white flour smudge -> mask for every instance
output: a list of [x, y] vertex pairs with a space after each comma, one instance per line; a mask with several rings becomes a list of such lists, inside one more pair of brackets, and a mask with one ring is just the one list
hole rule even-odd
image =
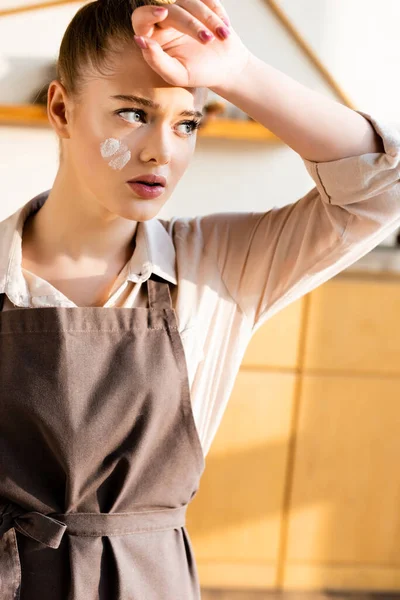
[[111, 168], [119, 170], [123, 168], [127, 164], [131, 158], [131, 153], [127, 146], [119, 140], [115, 138], [109, 138], [100, 144], [100, 148], [101, 154], [104, 159], [108, 159], [113, 156], [115, 156], [107, 163]]
[[101, 149], [101, 153], [103, 158], [106, 158], [111, 156], [115, 154], [119, 149], [121, 145], [121, 141], [115, 138], [109, 138], [102, 143], [100, 147]]
[[128, 163], [131, 157], [131, 153], [128, 149], [123, 155], [119, 155], [114, 158], [108, 163], [111, 168], [120, 170], [121, 169]]

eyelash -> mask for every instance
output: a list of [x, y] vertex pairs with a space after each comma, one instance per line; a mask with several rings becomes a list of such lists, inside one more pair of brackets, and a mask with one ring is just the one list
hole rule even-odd
[[[189, 120], [179, 123], [179, 125], [189, 125], [193, 128], [192, 129], [191, 133], [185, 134], [183, 134], [187, 137], [194, 134], [195, 131], [199, 129], [201, 122], [202, 121], [198, 120], [194, 119], [195, 120]], [[139, 109], [126, 108], [122, 109], [116, 110], [114, 114], [118, 114], [118, 115], [125, 112], [129, 112], [138, 113], [142, 115], [142, 118], [147, 115], [145, 111]]]

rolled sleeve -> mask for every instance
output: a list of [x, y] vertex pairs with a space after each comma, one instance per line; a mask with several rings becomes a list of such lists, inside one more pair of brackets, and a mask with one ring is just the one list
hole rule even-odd
[[322, 200], [328, 203], [343, 206], [365, 200], [384, 190], [385, 186], [391, 186], [399, 179], [400, 123], [387, 122], [377, 119], [362, 111], [356, 111], [369, 121], [383, 141], [385, 153], [369, 153], [357, 156], [326, 162], [314, 162], [302, 158], [308, 172], [316, 184]]
[[214, 252], [221, 276], [228, 290], [255, 329], [289, 304], [328, 280], [369, 252], [400, 225], [400, 189], [399, 185], [400, 145], [400, 124], [377, 120], [366, 113], [357, 111], [367, 118], [383, 141], [385, 152], [365, 154], [327, 162], [314, 162], [303, 159], [306, 168], [315, 183], [315, 187], [293, 204], [259, 213], [222, 213], [201, 217], [201, 223], [208, 247]]

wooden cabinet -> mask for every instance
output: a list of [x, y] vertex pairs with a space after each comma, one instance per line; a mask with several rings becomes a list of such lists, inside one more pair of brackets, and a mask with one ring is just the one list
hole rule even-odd
[[362, 590], [400, 592], [400, 555], [398, 551], [400, 536], [400, 476], [398, 466], [400, 452], [400, 278], [368, 278], [344, 272], [277, 314], [255, 333], [248, 348], [223, 420], [210, 450], [200, 489], [188, 512], [188, 521], [203, 587], [278, 590]]
[[207, 456], [207, 462], [199, 491], [188, 509], [187, 522], [194, 548], [202, 587], [270, 589], [276, 587], [281, 537], [281, 529], [294, 403], [298, 378], [297, 369], [303, 307], [302, 298], [275, 316], [255, 333], [249, 345], [221, 424]]
[[207, 464], [197, 495], [191, 503], [187, 521], [194, 546], [202, 585], [212, 587], [227, 587], [266, 588], [275, 586], [279, 546], [289, 440], [296, 379], [296, 375], [281, 373], [251, 372], [239, 372], [236, 383], [222, 422], [207, 457]]
[[296, 445], [288, 523], [287, 546], [284, 587], [293, 589], [329, 587], [335, 589], [400, 589], [400, 557], [398, 549], [400, 537], [400, 474], [397, 466], [400, 453], [400, 378], [345, 376], [305, 376], [302, 382], [299, 417], [296, 430]]
[[307, 370], [341, 371], [364, 374], [400, 374], [400, 279], [394, 278], [390, 281], [341, 278], [337, 277], [310, 293], [310, 305], [303, 367]]

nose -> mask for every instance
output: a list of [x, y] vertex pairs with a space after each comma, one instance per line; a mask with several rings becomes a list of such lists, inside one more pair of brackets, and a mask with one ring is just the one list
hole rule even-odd
[[162, 125], [158, 127], [149, 127], [145, 135], [142, 139], [142, 147], [140, 153], [140, 159], [146, 163], [151, 161], [157, 164], [167, 164], [170, 162], [172, 153], [172, 142], [171, 137], [173, 134], [170, 130], [169, 126], [164, 126]]

